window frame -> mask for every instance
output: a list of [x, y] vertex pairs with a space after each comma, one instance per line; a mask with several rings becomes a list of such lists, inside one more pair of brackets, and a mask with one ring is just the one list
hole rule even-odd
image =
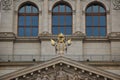
[[[85, 23], [86, 29], [85, 27], [86, 36], [89, 37], [105, 37], [107, 34], [107, 17], [106, 8], [102, 3], [96, 2], [92, 2], [94, 3], [90, 3], [86, 8], [85, 13]], [[87, 27], [88, 29], [87, 22], [87, 17], [90, 16], [92, 17], [92, 25], [88, 27], [90, 27], [93, 28], [92, 31], [92, 35], [87, 35]], [[95, 29], [94, 31], [93, 29], [96, 28], [94, 25], [94, 23], [93, 18], [96, 16], [98, 16], [98, 25], [97, 26], [99, 33], [98, 31], [99, 35], [96, 36], [94, 33]], [[100, 17], [101, 17], [104, 16], [105, 18], [105, 26], [102, 26], [100, 24]], [[100, 30], [101, 28], [102, 27], [106, 28], [105, 29], [105, 35], [102, 35]], [[97, 6], [96, 5], [98, 6], [98, 12], [93, 12], [93, 6]], [[102, 7], [103, 8], [105, 12], [100, 12], [100, 7]], [[91, 12], [87, 12], [87, 9], [90, 8], [91, 6]]]
[[[37, 37], [38, 36], [39, 28], [39, 9], [38, 8], [34, 3], [30, 2], [26, 2], [22, 4], [21, 4], [18, 10], [18, 14], [17, 17], [18, 15], [17, 26], [18, 26], [17, 31], [17, 35], [20, 37]], [[31, 20], [30, 21], [31, 23], [29, 27], [30, 31], [30, 35], [25, 34], [27, 33], [26, 27], [27, 28], [26, 24], [27, 26], [26, 21], [27, 18], [25, 17], [29, 16]], [[24, 18], [24, 23], [22, 24], [25, 24], [21, 27], [19, 25], [19, 20], [20, 16], [23, 16]], [[32, 19], [35, 17], [37, 17], [37, 26], [33, 25], [32, 21], [33, 23]], [[26, 7], [29, 6], [30, 6], [31, 12], [29, 13], [27, 13]], [[19, 27], [20, 28], [23, 28], [24, 32], [23, 31], [23, 35], [20, 35]], [[37, 28], [37, 35], [35, 34], [34, 36], [33, 32], [34, 34], [33, 29], [36, 28]], [[24, 12], [21, 13], [19, 12], [20, 10], [21, 9], [24, 8]], [[33, 8], [35, 8], [37, 11], [35, 14]]]
[[[60, 22], [60, 17], [60, 16], [64, 16], [65, 18], [64, 26], [63, 24], [64, 28], [63, 26], [64, 30], [63, 31], [65, 32], [62, 34], [67, 35], [72, 35], [73, 29], [73, 15], [71, 5], [70, 7], [69, 3], [63, 2], [59, 2], [55, 4], [52, 9], [52, 17], [51, 21], [52, 25], [50, 26], [52, 26], [51, 30], [53, 35], [55, 35], [59, 34], [60, 30], [60, 28], [62, 28], [62, 27], [61, 27], [59, 27], [63, 25], [60, 25], [60, 23], [56, 24], [58, 25], [53, 25], [53, 20], [53, 16], [55, 16], [59, 17], [59, 18], [56, 19]], [[71, 24], [70, 25], [66, 25], [67, 22], [66, 21], [67, 21], [66, 18], [68, 16], [72, 17], [71, 18]], [[64, 9], [65, 11], [64, 12], [60, 12], [60, 6], [63, 5], [64, 5]], [[54, 26], [58, 27], [57, 32], [58, 30], [58, 33], [54, 33], [53, 27], [54, 28], [53, 26]], [[67, 29], [66, 28], [67, 26], [71, 26], [67, 28], [71, 28], [71, 29], [70, 33], [67, 33]], [[58, 11], [57, 12], [53, 11], [55, 7], [57, 7], [58, 5]], [[67, 13], [66, 8], [69, 7], [70, 8], [70, 12], [68, 11]]]

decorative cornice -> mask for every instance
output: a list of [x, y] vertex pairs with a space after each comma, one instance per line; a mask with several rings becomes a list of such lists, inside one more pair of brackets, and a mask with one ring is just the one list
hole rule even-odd
[[11, 32], [0, 32], [0, 40], [15, 40], [15, 34]]
[[[78, 31], [73, 34], [71, 35], [65, 35], [66, 39], [79, 40], [80, 40], [84, 39], [85, 35], [81, 32]], [[40, 40], [44, 40], [57, 39], [57, 35], [53, 35], [47, 32], [44, 32], [40, 34], [39, 37]]]
[[38, 37], [16, 37], [16, 40], [14, 41], [23, 41], [21, 42], [25, 41], [29, 42], [34, 41], [39, 41]]
[[[40, 33], [38, 37], [22, 37], [14, 36], [16, 35], [12, 32], [0, 32], [0, 41], [3, 40], [7, 40], [7, 41], [11, 40], [22, 41], [33, 41], [44, 40], [57, 39], [57, 35], [52, 35], [52, 34], [48, 32], [44, 32]], [[120, 40], [120, 32], [112, 32], [107, 35], [109, 36], [103, 37], [85, 37], [85, 34], [79, 31], [76, 32], [71, 35], [65, 35], [66, 39], [79, 40], [84, 40], [82, 39], [87, 40], [103, 40], [101, 41], [106, 40]]]
[[[35, 80], [36, 80], [37, 77], [38, 79], [39, 78], [38, 73], [40, 76], [43, 72], [48, 75], [52, 74], [53, 75], [49, 76], [49, 78], [53, 78], [49, 80], [54, 80], [53, 77], [50, 76], [56, 76], [56, 77], [58, 76], [53, 74], [58, 73], [59, 73], [59, 71], [65, 72], [70, 74], [73, 75], [75, 74], [73, 73], [77, 73], [76, 72], [80, 74], [77, 76], [82, 76], [79, 78], [83, 78], [83, 80], [98, 80], [96, 79], [105, 80], [107, 79], [110, 80], [108, 79], [113, 80], [120, 80], [120, 77], [119, 76], [105, 71], [97, 68], [97, 69], [93, 67], [80, 63], [70, 59], [63, 56], [59, 56], [57, 57], [52, 59], [46, 62], [42, 63], [29, 67], [25, 68], [26, 69], [19, 70], [15, 72], [13, 72], [11, 73], [0, 77], [1, 80], [5, 80], [16, 79], [20, 80], [18, 79], [22, 78], [22, 80], [26, 80], [26, 78], [36, 78], [34, 79]], [[71, 80], [75, 80], [77, 79], [73, 79]], [[70, 77], [70, 75], [67, 76]], [[63, 75], [60, 77], [61, 78]], [[56, 80], [58, 80], [57, 78]], [[66, 78], [65, 80], [67, 80]]]
[[109, 33], [108, 37], [110, 38], [108, 39], [115, 40], [120, 40], [120, 32], [113, 32]]

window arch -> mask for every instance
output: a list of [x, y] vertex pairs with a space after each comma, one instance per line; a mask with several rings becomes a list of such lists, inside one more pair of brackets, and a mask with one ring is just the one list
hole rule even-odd
[[86, 9], [86, 35], [89, 36], [106, 36], [106, 10], [104, 6], [105, 5], [100, 4], [102, 3], [95, 2], [93, 3], [91, 3]]
[[35, 4], [28, 2], [26, 3], [25, 3], [19, 8], [18, 15], [18, 36], [27, 36], [25, 37], [34, 36], [38, 36], [38, 23], [39, 21], [38, 20], [39, 16], [38, 18], [39, 13], [38, 15], [38, 9]]
[[60, 2], [55, 5], [54, 6], [52, 10], [52, 33], [56, 35], [57, 34], [62, 33], [66, 35], [71, 35], [72, 33], [72, 9], [70, 5], [68, 3], [64, 2]]

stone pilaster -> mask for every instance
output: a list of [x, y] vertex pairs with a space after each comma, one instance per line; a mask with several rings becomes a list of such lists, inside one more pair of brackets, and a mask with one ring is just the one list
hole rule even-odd
[[42, 12], [43, 16], [43, 20], [42, 18], [43, 22], [43, 27], [42, 25], [43, 29], [43, 33], [45, 31], [49, 31], [48, 20], [48, 0], [44, 0], [43, 5], [43, 14]]

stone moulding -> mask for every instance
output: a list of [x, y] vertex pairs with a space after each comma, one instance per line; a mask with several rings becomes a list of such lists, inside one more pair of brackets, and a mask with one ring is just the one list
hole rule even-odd
[[112, 32], [111, 33], [110, 32], [108, 36], [110, 40], [120, 40], [120, 32]]
[[[21, 70], [10, 73], [3, 76], [0, 76], [0, 80], [116, 80], [120, 80], [120, 77], [119, 76], [105, 71], [100, 69], [89, 66], [76, 61], [72, 60], [69, 58], [67, 58], [63, 56], [59, 56], [57, 57], [52, 59], [46, 62], [37, 64], [38, 65], [34, 65], [28, 68], [28, 67]], [[71, 78], [68, 79], [65, 79], [67, 74], [67, 76]], [[75, 75], [80, 76], [75, 78]], [[59, 72], [61, 74], [65, 74], [63, 75], [59, 75]], [[41, 79], [41, 76], [45, 76], [43, 78]], [[42, 79], [44, 78], [46, 77], [49, 79]], [[57, 73], [58, 75], [56, 75]], [[53, 79], [54, 78], [56, 79]], [[57, 79], [58, 78], [60, 79]], [[76, 79], [73, 79], [74, 78]]]
[[[20, 41], [18, 40], [22, 41], [26, 40], [25, 41], [29, 40], [27, 41], [33, 41], [34, 39], [34, 41], [38, 40], [36, 41], [40, 40], [44, 40], [57, 39], [57, 35], [53, 35], [47, 32], [42, 32], [44, 33], [39, 34], [39, 36], [35, 37], [20, 37], [16, 36], [13, 32], [0, 32], [0, 40], [4, 40], [2, 41], [6, 40], [10, 41], [8, 40], [16, 40]], [[98, 38], [93, 37], [91, 38], [92, 37], [89, 38], [85, 37], [85, 34], [81, 32], [78, 31], [76, 32], [71, 35], [65, 35], [66, 39], [79, 40], [120, 40], [120, 32], [112, 32], [107, 35], [109, 36]]]
[[[67, 39], [78, 40], [83, 40], [85, 37], [84, 33], [83, 33], [79, 31], [75, 32], [74, 34], [70, 35], [65, 35], [66, 40]], [[42, 32], [41, 35], [40, 33], [38, 38], [41, 40], [50, 40], [52, 38], [53, 39], [57, 39], [57, 36], [59, 35], [53, 35], [48, 32]]]
[[12, 32], [0, 32], [0, 40], [15, 40], [15, 34]]

